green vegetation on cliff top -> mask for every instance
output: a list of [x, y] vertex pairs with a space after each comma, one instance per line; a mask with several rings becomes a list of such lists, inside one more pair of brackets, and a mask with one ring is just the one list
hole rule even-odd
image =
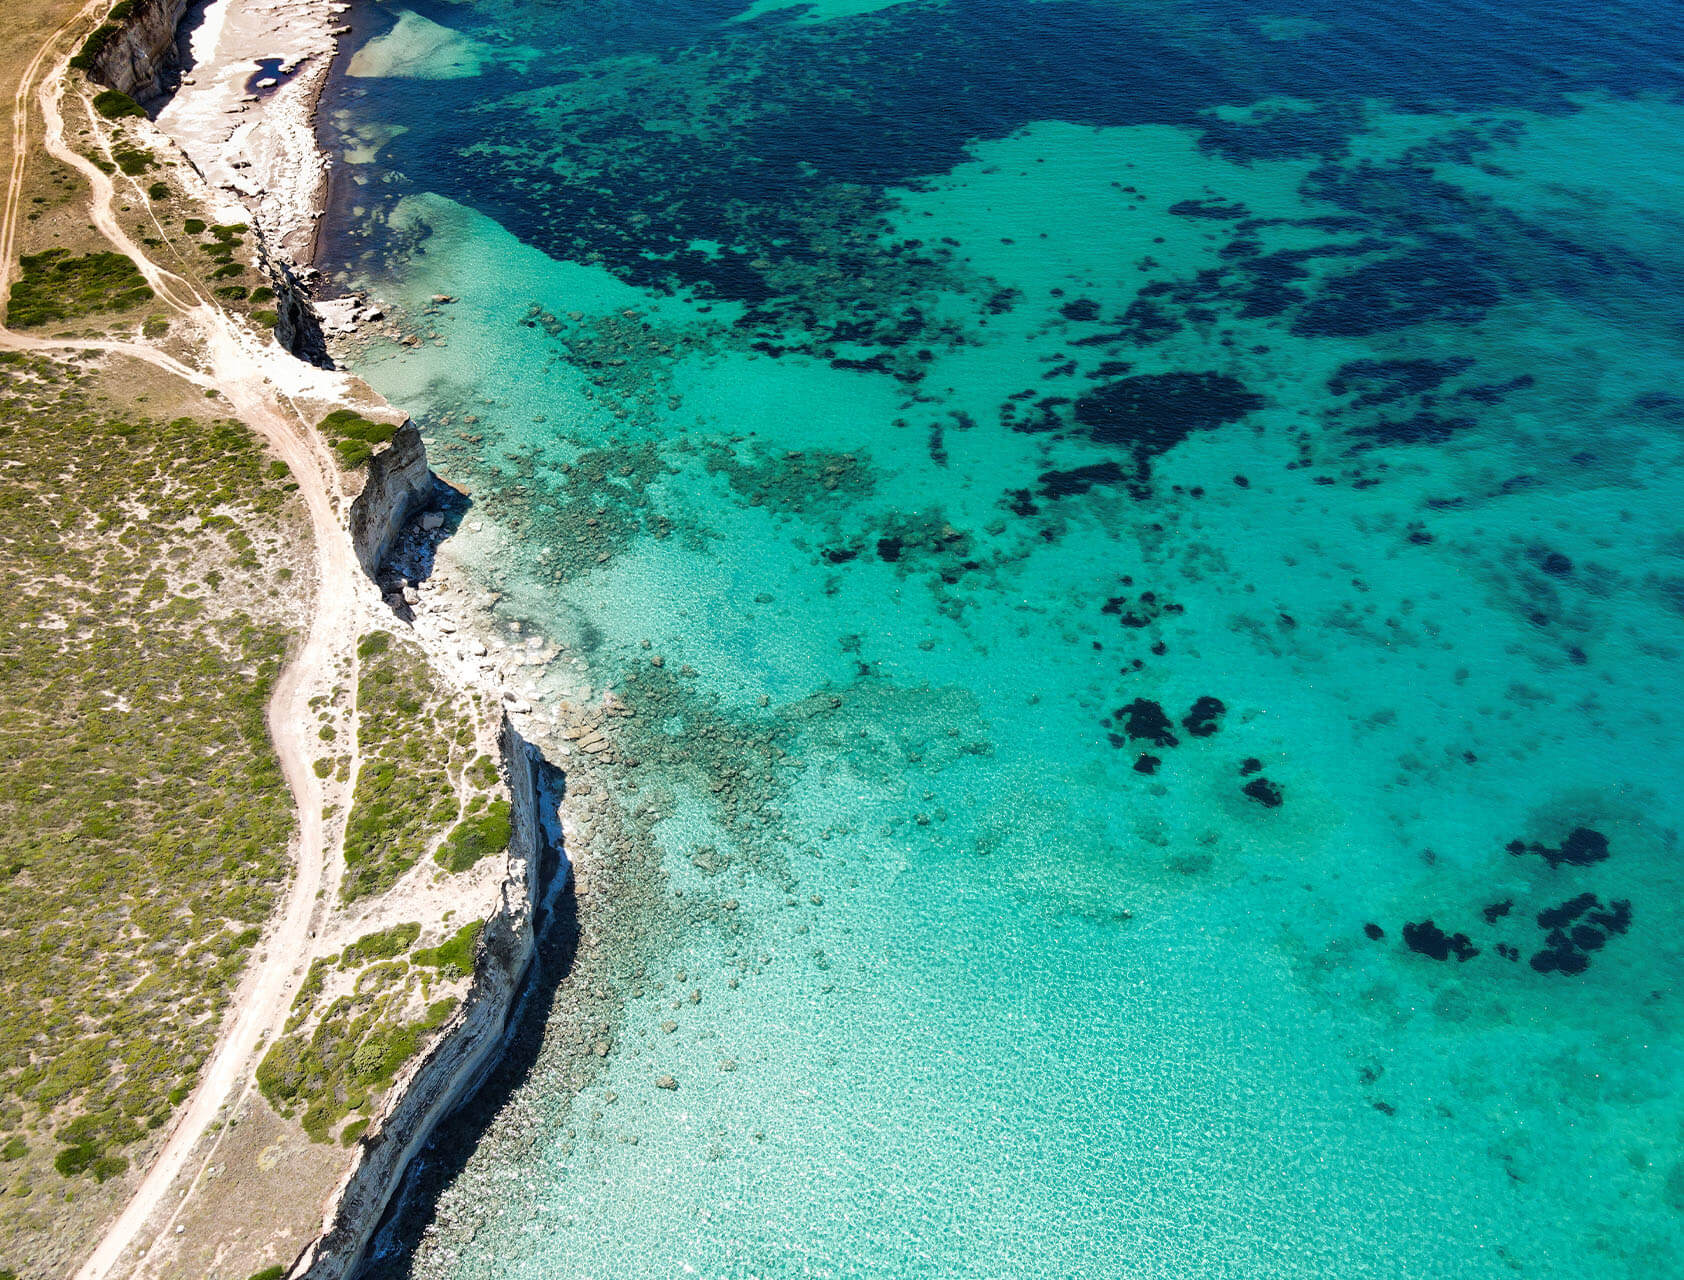
[[103, 116], [109, 119], [120, 119], [128, 117], [146, 117], [147, 112], [129, 95], [115, 89], [107, 89], [94, 96], [93, 106]]
[[357, 693], [361, 765], [356, 779], [344, 843], [345, 873], [340, 895], [346, 902], [390, 888], [459, 817], [458, 795], [452, 781], [452, 759], [466, 757], [473, 747], [473, 727], [434, 681], [420, 648], [387, 632], [377, 630], [359, 643], [360, 676]]
[[64, 248], [51, 248], [35, 255], [25, 255], [20, 259], [21, 273], [14, 286], [8, 310], [8, 321], [13, 328], [28, 328], [89, 315], [127, 311], [155, 297], [134, 262], [117, 252], [97, 252], [74, 257]]
[[0, 1247], [63, 1178], [105, 1178], [124, 1169], [123, 1149], [163, 1123], [188, 1091], [215, 1038], [219, 1014], [287, 876], [293, 807], [266, 734], [265, 710], [297, 606], [280, 594], [294, 542], [282, 524], [298, 517], [291, 489], [249, 431], [237, 423], [189, 418], [161, 421], [118, 413], [93, 391], [94, 375], [72, 365], [0, 352], [0, 457], [9, 467], [0, 494], [0, 836], [0, 1137], [11, 1192], [0, 1202]]
[[406, 923], [360, 938], [342, 950], [336, 967], [352, 975], [348, 985], [340, 979], [338, 995], [324, 1003], [321, 996], [334, 958], [317, 960], [296, 1000], [286, 1035], [273, 1045], [258, 1068], [257, 1081], [267, 1101], [283, 1115], [296, 1115], [313, 1142], [328, 1142], [341, 1121], [357, 1116], [337, 1135], [346, 1146], [364, 1131], [380, 1099], [400, 1068], [425, 1046], [429, 1034], [443, 1025], [458, 1005], [455, 996], [432, 997], [436, 979], [426, 968], [441, 968], [433, 953], [450, 948], [452, 960], [463, 952], [466, 966], [440, 972], [446, 981], [467, 972], [481, 925], [476, 922], [436, 947], [405, 957], [421, 932], [419, 923]]
[[390, 441], [398, 429], [393, 424], [372, 421], [348, 409], [341, 409], [329, 414], [318, 426], [318, 430], [330, 441], [339, 457], [342, 465], [349, 469], [360, 467], [373, 455], [373, 445]]

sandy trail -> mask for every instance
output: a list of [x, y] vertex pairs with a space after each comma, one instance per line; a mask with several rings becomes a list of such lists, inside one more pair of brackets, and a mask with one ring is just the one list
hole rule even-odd
[[90, 0], [78, 13], [49, 36], [22, 73], [13, 99], [11, 163], [4, 201], [0, 203], [0, 300], [7, 296], [15, 250], [16, 232], [24, 175], [28, 157], [29, 95], [58, 41], [69, 31], [85, 23], [104, 7], [104, 0]]
[[[317, 747], [309, 698], [329, 687], [335, 666], [353, 651], [360, 621], [375, 601], [336, 515], [337, 470], [323, 442], [267, 372], [285, 370], [289, 383], [300, 381], [299, 366], [277, 347], [262, 346], [186, 281], [151, 262], [132, 242], [112, 214], [112, 180], [66, 144], [60, 100], [69, 60], [64, 55], [44, 74], [60, 36], [105, 6], [103, 0], [93, 0], [73, 22], [56, 32], [27, 68], [13, 101], [13, 161], [0, 211], [0, 302], [8, 292], [28, 146], [30, 92], [37, 83], [47, 151], [85, 176], [93, 192], [90, 219], [103, 236], [134, 262], [157, 294], [197, 333], [207, 367], [196, 370], [142, 343], [114, 341], [55, 343], [0, 328], [0, 348], [19, 350], [97, 349], [135, 358], [226, 396], [238, 417], [261, 435], [290, 468], [307, 506], [313, 532], [318, 590], [308, 634], [278, 680], [268, 711], [271, 736], [298, 813], [297, 867], [282, 910], [260, 949], [267, 960], [248, 966], [230, 1006], [217, 1044], [193, 1092], [129, 1202], [76, 1274], [76, 1280], [98, 1280], [142, 1266], [134, 1248], [146, 1249], [169, 1226], [180, 1201], [171, 1202], [172, 1188], [188, 1167], [206, 1129], [229, 1102], [251, 1087], [256, 1053], [268, 1035], [283, 1025], [295, 987], [309, 962], [313, 921], [326, 864], [322, 784], [313, 773]], [[336, 384], [324, 378], [310, 390], [332, 395]], [[147, 1231], [162, 1209], [167, 1220]]]

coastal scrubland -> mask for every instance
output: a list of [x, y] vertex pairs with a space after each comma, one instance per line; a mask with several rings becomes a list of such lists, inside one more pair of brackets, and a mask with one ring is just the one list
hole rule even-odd
[[[357, 744], [360, 759], [344, 841], [345, 874], [340, 897], [347, 902], [385, 890], [437, 846], [441, 837], [464, 818], [485, 816], [487, 795], [472, 779], [485, 776], [478, 763], [474, 725], [437, 684], [418, 646], [387, 631], [374, 631], [363, 638], [358, 647]], [[440, 862], [462, 861], [462, 853], [455, 850]], [[477, 801], [480, 810], [470, 815], [463, 810]], [[458, 796], [458, 779], [467, 794]]]
[[[393, 631], [378, 629], [363, 636], [357, 647], [354, 712], [348, 723], [355, 768], [343, 842], [344, 873], [338, 896], [342, 909], [353, 910], [391, 890], [432, 853], [433, 878], [467, 872], [483, 857], [508, 849], [511, 811], [493, 760], [479, 751], [474, 722], [438, 683], [418, 645]], [[271, 1046], [258, 1071], [259, 1088], [276, 1113], [297, 1121], [313, 1142], [349, 1144], [362, 1134], [396, 1075], [458, 1006], [483, 924], [477, 919], [446, 929], [428, 945], [418, 945], [430, 930], [418, 921], [404, 921], [365, 933], [337, 952], [315, 959], [298, 992], [283, 1036]], [[340, 718], [323, 706], [323, 733], [338, 738]]]
[[[286, 1034], [271, 1047], [259, 1067], [256, 1078], [265, 1098], [282, 1115], [296, 1117], [312, 1141], [350, 1144], [363, 1134], [378, 1104], [400, 1069], [421, 1050], [429, 1034], [443, 1025], [459, 1004], [460, 979], [471, 970], [471, 948], [481, 926], [477, 921], [434, 948], [414, 948], [423, 928], [419, 922], [405, 922], [359, 938], [336, 955], [316, 959], [294, 1002]], [[438, 957], [460, 938], [467, 938], [463, 965]]]
[[245, 426], [212, 416], [203, 396], [143, 367], [0, 353], [0, 548], [0, 754], [9, 762], [0, 795], [0, 1113], [0, 1263], [36, 1261], [98, 1184], [122, 1176], [186, 1095], [213, 1043], [222, 1011], [288, 877], [293, 805], [268, 739], [264, 713], [307, 590], [296, 549], [307, 542], [294, 484]]
[[[25, 167], [6, 324], [31, 340], [53, 339], [63, 358], [0, 352], [0, 752], [8, 766], [0, 792], [0, 1192], [0, 1280], [68, 1274], [132, 1194], [195, 1085], [250, 975], [302, 959], [271, 933], [291, 876], [296, 815], [269, 737], [270, 702], [288, 652], [310, 615], [315, 563], [309, 521], [287, 468], [225, 412], [228, 400], [96, 347], [102, 339], [141, 340], [202, 369], [203, 316], [182, 320], [192, 293], [263, 328], [277, 323], [262, 242], [250, 226], [209, 208], [211, 195], [154, 131], [138, 103], [72, 75], [62, 102], [66, 143], [109, 179], [116, 197], [89, 211], [89, 172], [40, 152]], [[197, 1139], [206, 1162], [182, 1221], [215, 1261], [194, 1273], [248, 1275], [319, 1226], [319, 1208], [397, 1077], [433, 1044], [468, 994], [481, 932], [501, 881], [483, 861], [509, 847], [510, 805], [476, 716], [436, 679], [421, 650], [398, 629], [374, 632], [334, 667], [341, 687], [317, 698], [328, 866], [306, 957], [315, 957], [284, 1029], [275, 1025], [255, 1091], [238, 1091]], [[32, 53], [79, 6], [43, 4], [0, 37], [0, 72], [14, 84]], [[347, 471], [362, 465], [395, 429], [348, 410], [330, 415], [322, 430]], [[106, 211], [141, 254], [131, 261], [108, 221]]]
[[[227, 311], [246, 317], [262, 332], [278, 322], [275, 289], [258, 258], [256, 240], [243, 222], [217, 223], [202, 207], [203, 192], [189, 189], [190, 177], [156, 148], [157, 136], [133, 100], [109, 90], [95, 93], [88, 102], [72, 92], [63, 101], [67, 135], [76, 151], [111, 178], [117, 195], [111, 211], [125, 232], [154, 262]], [[164, 337], [173, 321], [169, 307], [155, 295], [133, 263], [113, 249], [87, 219], [87, 181], [71, 168], [43, 154], [31, 158], [23, 191], [22, 256], [7, 321], [11, 326], [56, 336], [95, 337], [139, 330], [150, 340]]]
[[8, 321], [14, 328], [25, 329], [95, 313], [126, 311], [153, 299], [154, 293], [133, 263], [124, 255], [104, 250], [76, 256], [61, 247], [22, 257], [20, 277], [15, 281], [8, 309]]

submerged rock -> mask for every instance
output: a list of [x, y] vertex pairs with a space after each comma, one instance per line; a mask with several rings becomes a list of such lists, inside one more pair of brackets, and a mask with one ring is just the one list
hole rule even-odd
[[1551, 848], [1540, 843], [1513, 840], [1505, 847], [1511, 855], [1535, 854], [1541, 857], [1554, 869], [1564, 864], [1583, 867], [1606, 860], [1610, 854], [1609, 843], [1606, 836], [1596, 830], [1580, 826], [1570, 832], [1559, 848]]
[[1124, 723], [1124, 729], [1128, 739], [1147, 740], [1161, 747], [1176, 747], [1179, 741], [1172, 731], [1172, 725], [1159, 703], [1148, 699], [1138, 698], [1129, 704], [1117, 710], [1116, 717]]
[[1488, 905], [1482, 909], [1482, 916], [1487, 924], [1494, 924], [1496, 920], [1509, 914], [1514, 904], [1512, 898]]
[[1445, 961], [1454, 953], [1460, 963], [1479, 954], [1479, 950], [1472, 946], [1471, 939], [1464, 933], [1447, 934], [1429, 919], [1421, 922], [1408, 922], [1403, 927], [1403, 940], [1410, 950], [1438, 961]]
[[1181, 722], [1184, 729], [1193, 736], [1198, 737], [1210, 736], [1216, 733], [1218, 728], [1218, 718], [1227, 712], [1225, 705], [1220, 699], [1207, 695], [1197, 699]]

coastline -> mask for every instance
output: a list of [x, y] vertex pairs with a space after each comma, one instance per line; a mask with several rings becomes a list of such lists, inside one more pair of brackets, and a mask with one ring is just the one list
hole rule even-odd
[[[479, 753], [503, 710], [566, 768], [568, 834], [585, 834], [598, 782], [652, 879], [637, 952], [604, 931], [599, 904], [629, 911], [602, 829], [576, 841], [580, 888], [553, 899], [510, 1013], [487, 953], [479, 997], [339, 1126], [349, 1075], [303, 1096], [248, 1093], [216, 1115], [177, 1186], [197, 1209], [159, 1208], [110, 1280], [295, 1273], [373, 1280], [804, 1271], [1069, 1276], [1411, 1272], [1569, 1280], [1587, 1257], [1615, 1273], [1670, 1255], [1667, 1058], [1678, 1051], [1665, 920], [1677, 886], [1667, 772], [1684, 745], [1661, 721], [1679, 602], [1643, 574], [1678, 550], [1667, 512], [1665, 389], [1664, 325], [1631, 324], [1675, 260], [1628, 184], [1569, 234], [1562, 225], [1560, 133], [1665, 159], [1656, 103], [1556, 120], [1525, 87], [1495, 116], [1423, 65], [1418, 98], [1354, 101], [1417, 17], [1380, 14], [1308, 121], [1259, 101], [1252, 124], [1229, 118], [1276, 55], [1232, 2], [1218, 30], [1158, 41], [1125, 23], [1090, 65], [1082, 27], [1042, 13], [977, 56], [951, 6], [892, 10], [891, 31], [736, 29], [631, 11], [599, 37], [596, 13], [430, 9], [463, 38], [566, 49], [555, 62], [447, 85], [349, 60], [398, 15], [366, 4], [317, 109], [329, 174], [315, 285], [331, 318], [372, 296], [410, 333], [390, 347], [369, 325], [331, 353], [416, 418], [362, 470], [335, 470], [307, 400], [297, 434], [326, 459], [338, 524], [294, 540], [340, 550], [324, 594], [357, 599], [317, 687], [373, 692], [391, 666], [356, 662], [370, 625], [417, 637], [476, 705]], [[327, 764], [321, 938], [289, 953], [327, 962], [327, 990], [284, 1039], [309, 1043], [360, 976], [347, 950], [386, 928], [511, 919], [478, 891], [514, 869], [499, 855], [459, 880], [422, 865], [390, 895], [338, 901], [363, 873], [335, 853], [341, 818], [384, 839], [447, 792], [434, 772], [379, 815], [346, 816], [383, 744], [337, 691], [339, 742], [303, 759]], [[928, 302], [924, 378], [886, 326], [830, 356], [843, 310], [884, 322]], [[1232, 396], [1257, 414], [1137, 445], [1113, 420], [1210, 408]], [[763, 261], [757, 332], [685, 279]], [[1605, 54], [1619, 103], [1642, 67], [1585, 27], [1534, 52]], [[1044, 98], [1049, 50], [1093, 92], [1098, 124]], [[434, 722], [460, 709], [418, 651], [398, 675]], [[214, 319], [274, 363], [264, 395], [289, 377], [268, 325], [227, 307]], [[914, 156], [856, 126], [864, 104], [877, 119], [928, 124]], [[317, 730], [299, 701], [271, 705], [277, 748]], [[1589, 288], [1581, 268], [1640, 242], [1632, 273]], [[142, 184], [115, 180], [134, 244], [149, 244]], [[1490, 306], [1422, 322], [1491, 270]], [[762, 182], [800, 145], [817, 190]], [[1608, 919], [1580, 943], [1549, 927], [1570, 910]], [[465, 996], [471, 942], [445, 980], [419, 994]], [[946, 108], [974, 90], [1003, 138]], [[195, 199], [157, 209], [166, 242], [184, 213], [217, 222]], [[897, 171], [853, 188], [860, 145]], [[208, 323], [217, 287], [180, 246]], [[607, 941], [615, 975], [573, 960]], [[1044, 418], [1016, 397], [1070, 391]], [[1142, 100], [1170, 121], [1111, 121]], [[416, 719], [386, 740], [431, 749]], [[1421, 391], [1401, 356], [1446, 375]], [[79, 1224], [108, 1212], [77, 1185]], [[1310, 152], [1265, 159], [1286, 133]], [[1209, 64], [1175, 84], [1187, 48]]]
[[424, 1054], [409, 1065], [393, 1085], [364, 1137], [353, 1149], [352, 1163], [333, 1192], [323, 1217], [321, 1233], [307, 1245], [286, 1274], [298, 1280], [338, 1280], [355, 1272], [415, 1158], [428, 1145], [439, 1125], [475, 1092], [496, 1063], [536, 949], [535, 925], [545, 892], [542, 873], [545, 850], [560, 845], [546, 816], [554, 811], [548, 764], [504, 715], [500, 736], [503, 766], [514, 801], [514, 830], [496, 912], [487, 921], [470, 988], [461, 1008]]
[[[394, 1081], [365, 1131], [340, 1160], [342, 1172], [324, 1204], [298, 1204], [295, 1214], [315, 1220], [314, 1235], [292, 1254], [287, 1274], [328, 1280], [353, 1274], [416, 1154], [495, 1066], [536, 946], [534, 928], [546, 889], [541, 870], [551, 851], [558, 855], [557, 889], [570, 877], [554, 781], [560, 774], [509, 720], [510, 699], [480, 679], [468, 653], [446, 651], [457, 625], [430, 599], [434, 625], [416, 629], [402, 589], [379, 602], [368, 587], [382, 582], [386, 553], [445, 488], [432, 473], [418, 432], [405, 418], [394, 441], [379, 449], [363, 473], [344, 473], [329, 482], [345, 552], [330, 558], [356, 575], [351, 581], [321, 580], [323, 604], [339, 597], [338, 612], [369, 615], [350, 624], [405, 629], [421, 643], [433, 676], [459, 705], [471, 708], [478, 693], [499, 711], [500, 770], [514, 802], [511, 841], [462, 1005]], [[203, 9], [180, 6], [177, 24], [212, 13], [183, 34], [191, 63], [155, 121], [168, 163], [182, 166], [188, 187], [203, 192], [224, 221], [245, 221], [255, 229], [258, 257], [299, 322], [277, 326], [277, 338], [292, 355], [265, 356], [261, 370], [284, 395], [345, 404], [348, 389], [359, 411], [388, 419], [404, 415], [360, 384], [319, 375], [304, 361], [321, 352], [321, 317], [308, 297], [331, 163], [317, 143], [316, 114], [337, 54], [346, 6], [333, 0], [211, 0]], [[202, 1186], [209, 1158], [161, 1226], [134, 1218], [134, 1204], [77, 1274], [86, 1277], [114, 1274], [130, 1242], [142, 1246], [138, 1273], [158, 1274], [168, 1267], [172, 1243]], [[261, 60], [279, 58], [279, 83], [258, 94], [248, 87]], [[251, 1102], [250, 1075], [226, 1095]], [[298, 957], [287, 958], [293, 985], [299, 977]], [[140, 11], [156, 27], [158, 5]], [[311, 904], [310, 919], [323, 921], [323, 906]]]

